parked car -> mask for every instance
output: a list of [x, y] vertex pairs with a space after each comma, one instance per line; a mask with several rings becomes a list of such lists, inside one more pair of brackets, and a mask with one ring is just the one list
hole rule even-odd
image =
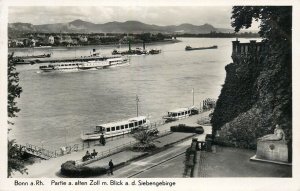
[[203, 127], [197, 124], [193, 125], [195, 124], [190, 125], [182, 124], [178, 124], [180, 125], [171, 126], [170, 129], [173, 132], [187, 132], [192, 133], [203, 134], [204, 132], [204, 131]]

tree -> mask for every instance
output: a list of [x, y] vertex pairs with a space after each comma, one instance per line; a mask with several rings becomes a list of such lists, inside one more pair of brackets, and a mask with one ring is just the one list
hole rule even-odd
[[[269, 41], [272, 45], [273, 43], [278, 44], [285, 44], [290, 45], [291, 41], [292, 27], [292, 6], [234, 6], [232, 11], [232, 15], [231, 19], [233, 19], [231, 24], [233, 28], [234, 27], [236, 32], [243, 28], [247, 28], [251, 27], [253, 20], [258, 21], [260, 20], [260, 29], [259, 33], [261, 37], [265, 40]], [[287, 48], [291, 46], [289, 46], [282, 48]]]
[[[22, 91], [22, 89], [19, 85], [19, 73], [17, 72], [16, 71], [15, 65], [13, 61], [13, 52], [12, 55], [9, 55], [8, 62], [8, 107], [8, 117], [12, 118], [15, 117], [16, 117], [16, 112], [17, 114], [20, 110], [17, 106], [16, 98], [19, 98]], [[10, 121], [9, 123], [11, 123]]]
[[213, 129], [214, 136], [219, 129], [219, 140], [223, 140], [226, 143], [242, 147], [255, 148], [256, 144], [256, 139], [266, 134], [271, 133], [271, 128], [278, 124], [282, 126], [286, 134], [286, 139], [291, 145], [292, 135], [292, 60], [292, 7], [284, 6], [235, 6], [232, 10], [232, 25], [237, 33], [243, 28], [249, 28], [254, 20], [260, 21], [259, 34], [263, 40], [260, 44], [261, 49], [256, 50], [256, 53], [240, 57], [242, 62], [233, 62], [225, 67], [227, 73], [224, 86], [218, 99], [211, 121]]
[[[234, 6], [232, 12], [232, 25], [237, 33], [241, 28], [250, 28], [253, 20], [260, 21], [259, 33], [263, 40], [261, 44], [262, 49], [258, 50], [259, 54], [253, 54], [248, 56], [245, 63], [240, 65], [234, 62], [226, 66], [227, 76], [211, 120], [214, 133], [221, 128], [220, 137], [229, 142], [235, 145], [239, 142], [242, 147], [250, 145], [242, 143], [245, 141], [253, 143], [254, 149], [256, 142], [256, 138], [266, 134], [271, 130], [269, 127], [275, 127], [276, 124], [280, 124], [283, 128], [286, 134], [286, 138], [291, 144], [292, 136], [292, 54], [292, 7], [284, 6]], [[244, 70], [244, 75], [235, 75]]]
[[150, 150], [155, 148], [156, 147], [154, 143], [155, 136], [157, 135], [158, 131], [157, 129], [143, 129], [133, 134], [133, 137], [138, 141], [133, 147], [135, 150], [142, 151]]
[[[19, 74], [16, 70], [15, 65], [13, 59], [13, 52], [8, 58], [8, 111], [8, 117], [10, 118], [17, 117], [16, 112], [17, 114], [20, 110], [17, 106], [17, 104], [16, 99], [19, 98], [22, 91], [22, 89], [19, 85]], [[23, 173], [27, 173], [27, 169], [25, 167], [21, 152], [18, 146], [15, 142], [15, 140], [8, 140], [8, 177], [11, 177], [13, 171], [17, 171], [23, 174]], [[9, 121], [8, 122], [8, 123], [13, 125], [13, 123]]]
[[16, 171], [20, 172], [22, 174], [26, 173], [27, 175], [27, 168], [25, 168], [24, 162], [22, 158], [22, 154], [21, 150], [15, 142], [14, 138], [13, 140], [8, 140], [8, 177], [11, 177], [13, 172]]

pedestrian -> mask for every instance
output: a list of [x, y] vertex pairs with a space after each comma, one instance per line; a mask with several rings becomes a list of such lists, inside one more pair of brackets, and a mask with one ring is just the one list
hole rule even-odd
[[113, 171], [114, 165], [112, 161], [112, 158], [109, 163], [109, 174], [113, 175]]
[[94, 148], [93, 151], [91, 154], [91, 158], [95, 158], [97, 156], [98, 152], [94, 151], [96, 150]]
[[99, 139], [100, 145], [101, 143], [104, 147], [106, 143], [106, 142], [105, 138], [103, 134], [103, 132], [100, 137], [100, 141]]

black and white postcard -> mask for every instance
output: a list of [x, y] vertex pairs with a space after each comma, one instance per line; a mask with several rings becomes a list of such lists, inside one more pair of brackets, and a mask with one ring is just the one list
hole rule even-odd
[[297, 112], [299, 108], [299, 68], [296, 64], [299, 48], [299, 28], [296, 14], [299, 10], [299, 2], [269, 1], [212, 1], [129, 1], [69, 1], [1, 0], [0, 4], [1, 42], [1, 173], [0, 190], [6, 191], [15, 190], [249, 190], [299, 190], [299, 154], [299, 136]]

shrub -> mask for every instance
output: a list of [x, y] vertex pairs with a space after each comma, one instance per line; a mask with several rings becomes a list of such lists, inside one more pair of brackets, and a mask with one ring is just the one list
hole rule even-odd
[[154, 139], [156, 136], [158, 132], [158, 130], [156, 129], [144, 129], [139, 131], [132, 135], [138, 141], [132, 148], [133, 151], [151, 151], [155, 149], [156, 147], [154, 143]]
[[77, 166], [75, 165], [75, 161], [67, 161], [61, 165], [61, 174], [70, 177], [89, 177], [93, 176], [102, 175], [107, 173], [107, 169], [103, 167], [93, 167], [81, 166]]

